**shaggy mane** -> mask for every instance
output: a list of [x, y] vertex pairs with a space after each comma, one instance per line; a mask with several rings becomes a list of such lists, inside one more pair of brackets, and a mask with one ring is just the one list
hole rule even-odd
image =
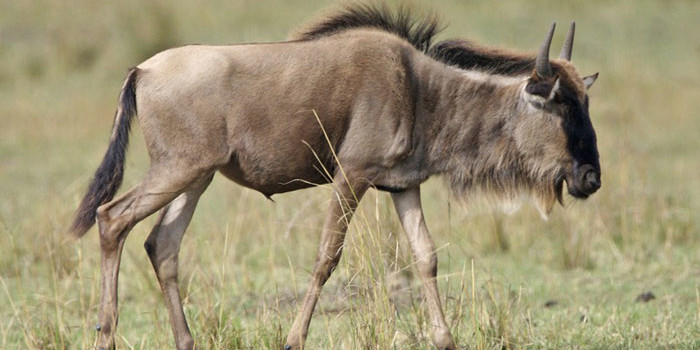
[[428, 55], [435, 59], [444, 63], [468, 70], [474, 69], [478, 70], [487, 71], [491, 73], [512, 76], [529, 74], [535, 69], [535, 56], [526, 56], [506, 49], [484, 47], [467, 40], [446, 40], [438, 43], [430, 48]]
[[492, 204], [500, 206], [507, 211], [513, 211], [523, 199], [530, 199], [545, 220], [557, 201], [563, 205], [562, 191], [563, 187], [563, 175], [559, 166], [539, 168], [536, 164], [521, 164], [519, 160], [511, 160], [506, 164], [482, 164], [478, 166], [462, 166], [446, 174], [445, 179], [455, 197], [466, 203], [471, 203], [474, 198], [481, 198]]
[[335, 12], [311, 25], [306, 29], [297, 34], [294, 38], [298, 40], [311, 40], [335, 34], [352, 29], [365, 27], [379, 29], [396, 35], [406, 40], [417, 49], [423, 52], [427, 52], [431, 46], [432, 40], [443, 28], [437, 15], [433, 13], [419, 20], [410, 8], [404, 5], [399, 6], [395, 14], [385, 3], [361, 3], [346, 5]]
[[449, 65], [464, 69], [487, 71], [494, 74], [511, 75], [520, 75], [529, 74], [534, 69], [535, 61], [535, 55], [525, 55], [514, 51], [482, 46], [466, 40], [446, 40], [433, 44], [434, 38], [446, 27], [441, 24], [438, 16], [434, 13], [418, 17], [411, 8], [404, 5], [399, 6], [397, 10], [393, 11], [384, 3], [361, 3], [347, 5], [306, 26], [291, 38], [295, 40], [313, 40], [358, 28], [374, 28], [394, 34], [404, 39], [417, 49], [434, 59]]

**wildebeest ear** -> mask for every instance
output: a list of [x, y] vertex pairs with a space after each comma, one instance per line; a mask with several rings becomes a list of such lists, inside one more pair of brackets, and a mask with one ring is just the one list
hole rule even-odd
[[530, 95], [530, 101], [536, 104], [543, 104], [554, 96], [554, 94], [559, 87], [559, 78], [549, 78], [551, 79], [536, 77], [538, 76], [534, 75], [529, 79], [524, 91]]
[[590, 75], [583, 78], [583, 82], [587, 91], [591, 87], [598, 77], [599, 73], [595, 73], [595, 74]]
[[532, 95], [535, 95], [547, 99], [551, 93], [554, 85], [552, 82], [546, 80], [534, 81], [531, 80], [527, 85], [525, 89], [526, 92]]

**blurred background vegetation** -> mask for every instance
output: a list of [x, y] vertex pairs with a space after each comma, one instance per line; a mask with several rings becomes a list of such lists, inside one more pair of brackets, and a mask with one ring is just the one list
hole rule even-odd
[[[585, 203], [568, 199], [566, 209], [557, 208], [548, 222], [542, 222], [530, 206], [508, 217], [477, 206], [464, 208], [449, 196], [440, 179], [430, 180], [423, 191], [427, 220], [439, 250], [441, 291], [452, 331], [461, 345], [471, 349], [556, 348], [595, 349], [700, 348], [700, 184], [700, 1], [472, 1], [442, 0], [415, 4], [439, 12], [449, 25], [440, 38], [464, 37], [488, 44], [534, 51], [552, 20], [561, 24], [553, 46], [558, 49], [567, 23], [574, 18], [578, 24], [573, 61], [582, 74], [602, 73], [591, 93], [591, 117], [598, 133], [604, 188]], [[0, 315], [0, 348], [68, 349], [92, 347], [99, 294], [99, 245], [94, 230], [78, 243], [64, 234], [83, 191], [106, 148], [118, 92], [127, 68], [168, 47], [192, 43], [223, 44], [285, 40], [288, 32], [333, 3], [329, 1], [125, 1], [114, 2], [33, 0], [17, 1], [0, 0]], [[202, 200], [182, 246], [180, 279], [187, 314], [198, 345], [207, 348], [279, 348], [283, 343], [310, 275], [329, 192], [328, 187], [277, 196], [275, 204], [218, 176]], [[311, 326], [309, 347], [346, 349], [431, 348], [417, 280], [412, 277], [411, 258], [387, 194], [372, 192], [366, 197], [351, 229], [342, 263], [327, 285]], [[119, 348], [155, 349], [173, 346], [166, 310], [142, 245], [154, 219], [136, 226], [128, 239], [121, 265]], [[138, 180], [149, 164], [138, 129], [134, 129], [124, 188]], [[656, 298], [644, 303], [635, 298], [648, 291]]]

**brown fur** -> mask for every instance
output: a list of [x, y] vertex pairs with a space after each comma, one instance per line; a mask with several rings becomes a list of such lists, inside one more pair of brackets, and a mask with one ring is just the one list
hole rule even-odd
[[[78, 233], [83, 233], [96, 209], [99, 226], [102, 258], [102, 297], [100, 305], [98, 346], [111, 348], [117, 321], [117, 281], [121, 249], [131, 226], [162, 208], [158, 221], [145, 245], [163, 291], [178, 349], [190, 349], [195, 345], [186, 322], [178, 294], [177, 273], [180, 242], [200, 197], [216, 171], [267, 196], [332, 181], [335, 191], [324, 227], [311, 285], [287, 338], [288, 348], [303, 348], [313, 310], [323, 285], [339, 261], [350, 215], [369, 186], [390, 190], [413, 251], [427, 298], [432, 340], [440, 349], [456, 349], [442, 312], [435, 281], [437, 259], [421, 210], [419, 185], [432, 175], [444, 175], [456, 194], [468, 196], [477, 189], [511, 199], [523, 193], [535, 195], [544, 211], [550, 210], [565, 175], [575, 179], [565, 114], [583, 102], [553, 103], [562, 94], [581, 96], [582, 79], [566, 61], [553, 64], [557, 76], [547, 79], [506, 71], [493, 74], [495, 68], [465, 70], [427, 55], [433, 24], [415, 25], [399, 16], [393, 19], [408, 26], [408, 31], [362, 24], [370, 21], [348, 17], [346, 12], [333, 21], [333, 16], [304, 39], [282, 43], [223, 46], [188, 46], [164, 51], [140, 64], [128, 78], [121, 96], [135, 95], [139, 119], [152, 165], [141, 183], [115, 199], [96, 197], [93, 188], [109, 185], [108, 177], [96, 177], [90, 189], [76, 219]], [[123, 119], [129, 115], [118, 112], [113, 134], [124, 134]], [[105, 159], [121, 170], [123, 157], [112, 158], [109, 151]], [[129, 110], [128, 101], [120, 97], [118, 111]], [[119, 140], [113, 136], [109, 148], [125, 149], [113, 145]], [[493, 62], [504, 61], [502, 55], [492, 55]], [[357, 16], [369, 16], [364, 10], [353, 12]], [[391, 28], [392, 21], [376, 21]], [[385, 18], [380, 14], [369, 19]]]

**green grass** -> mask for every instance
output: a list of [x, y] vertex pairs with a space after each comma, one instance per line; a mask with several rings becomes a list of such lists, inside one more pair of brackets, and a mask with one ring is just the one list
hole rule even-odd
[[[508, 217], [477, 206], [465, 208], [452, 199], [439, 179], [429, 180], [422, 192], [427, 221], [439, 251], [439, 282], [449, 324], [459, 344], [472, 349], [700, 349], [700, 184], [700, 48], [698, 42], [700, 3], [689, 1], [527, 1], [471, 2], [442, 0], [431, 5], [451, 24], [442, 37], [465, 37], [492, 44], [534, 51], [552, 20], [578, 22], [573, 61], [583, 74], [602, 72], [591, 92], [591, 115], [598, 134], [604, 187], [587, 202], [571, 202], [544, 223], [530, 206]], [[99, 294], [99, 245], [94, 229], [78, 243], [65, 233], [85, 186], [105, 150], [119, 88], [127, 68], [166, 47], [188, 43], [224, 43], [283, 40], [289, 31], [317, 13], [327, 2], [248, 1], [171, 3], [128, 0], [117, 3], [74, 1], [69, 4], [47, 1], [3, 1], [0, 17], [0, 271], [0, 349], [79, 349], [93, 346]], [[279, 348], [283, 343], [310, 276], [329, 192], [327, 187], [276, 196], [275, 204], [218, 176], [204, 195], [184, 242], [181, 257], [181, 292], [195, 340], [206, 349]], [[431, 349], [419, 283], [413, 275], [411, 256], [387, 194], [370, 191], [353, 222], [341, 264], [325, 288], [311, 325], [309, 347], [339, 349]], [[127, 240], [121, 268], [119, 348], [150, 349], [172, 347], [173, 340], [158, 286], [142, 245], [153, 221], [152, 217], [136, 227]], [[136, 126], [128, 160], [125, 188], [137, 181], [149, 164]], [[637, 295], [651, 290], [657, 298], [646, 303], [635, 302]], [[554, 47], [564, 38], [560, 28]]]

